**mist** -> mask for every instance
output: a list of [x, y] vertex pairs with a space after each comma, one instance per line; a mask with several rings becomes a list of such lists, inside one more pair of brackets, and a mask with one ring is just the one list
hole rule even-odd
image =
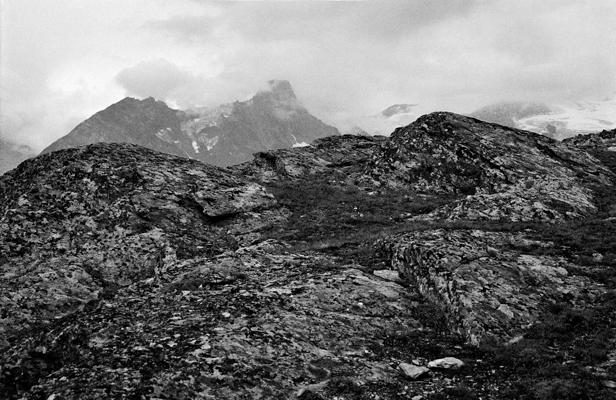
[[80, 121], [126, 96], [156, 98], [178, 108], [215, 105], [248, 98], [270, 79], [289, 79], [301, 102], [316, 116], [335, 126], [350, 125], [395, 103], [416, 103], [418, 112], [444, 110], [465, 113], [495, 101], [531, 100], [555, 103], [599, 99], [616, 93], [616, 1], [488, 1], [482, 0], [287, 2], [229, 2], [141, 0], [128, 2], [115, 0], [101, 2], [25, 0], [2, 0], [0, 50], [0, 136], [39, 150], [70, 131]]

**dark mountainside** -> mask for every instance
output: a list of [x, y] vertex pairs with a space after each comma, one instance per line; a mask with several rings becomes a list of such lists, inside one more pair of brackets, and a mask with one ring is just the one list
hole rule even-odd
[[31, 399], [91, 399], [114, 398], [210, 399], [283, 398], [316, 399], [616, 399], [616, 206], [616, 152], [558, 141], [543, 136], [440, 111], [425, 116], [387, 137], [335, 136], [315, 140], [312, 146], [258, 152], [251, 161], [225, 169], [127, 144], [98, 144], [41, 155], [0, 177], [0, 385], [0, 397]]
[[288, 81], [269, 81], [269, 89], [258, 93], [248, 101], [224, 105], [213, 109], [179, 111], [169, 108], [164, 102], [149, 98], [142, 100], [127, 98], [94, 115], [80, 124], [68, 134], [47, 147], [41, 154], [100, 142], [137, 144], [157, 151], [198, 160], [213, 165], [228, 166], [249, 160], [254, 152], [308, 144], [317, 138], [339, 134], [336, 129], [325, 124], [310, 114], [298, 101]]

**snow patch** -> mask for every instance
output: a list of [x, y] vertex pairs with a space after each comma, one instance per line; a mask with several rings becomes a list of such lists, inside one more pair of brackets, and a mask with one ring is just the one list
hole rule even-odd
[[296, 137], [296, 136], [291, 133], [290, 134], [290, 135], [293, 139], [295, 142], [292, 146], [293, 148], [310, 146], [308, 143], [304, 142], [299, 142]]
[[613, 98], [602, 101], [587, 101], [554, 106], [554, 112], [549, 114], [532, 116], [516, 121], [516, 125], [521, 129], [542, 133], [547, 130], [547, 125], [553, 125], [560, 133], [559, 138], [581, 133], [593, 133], [616, 128], [616, 95]]
[[155, 132], [155, 136], [164, 141], [169, 143], [174, 141], [173, 140], [170, 135], [173, 129], [169, 128], [164, 128]]
[[207, 151], [211, 151], [217, 143], [219, 139], [219, 137], [217, 136], [213, 136], [215, 137], [205, 139], [205, 143]]

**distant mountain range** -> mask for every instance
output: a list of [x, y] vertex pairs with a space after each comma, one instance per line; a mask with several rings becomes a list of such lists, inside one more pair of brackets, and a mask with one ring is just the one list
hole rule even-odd
[[309, 113], [298, 100], [289, 82], [282, 80], [268, 81], [269, 89], [258, 93], [248, 101], [240, 101], [211, 108], [202, 108], [190, 110], [176, 110], [169, 107], [163, 102], [150, 97], [143, 100], [128, 97], [97, 113], [81, 123], [68, 134], [44, 149], [43, 153], [100, 142], [120, 142], [136, 144], [169, 154], [195, 159], [218, 166], [227, 166], [250, 160], [253, 153], [266, 150], [304, 146], [318, 138], [340, 134], [337, 129], [324, 123]]
[[[253, 152], [305, 146], [317, 139], [341, 134], [336, 128], [326, 124], [314, 116], [299, 102], [289, 82], [284, 80], [270, 80], [268, 89], [259, 92], [247, 101], [238, 101], [213, 107], [203, 107], [179, 111], [152, 97], [141, 100], [128, 97], [95, 114], [78, 125], [69, 133], [44, 149], [43, 153], [101, 142], [115, 142], [136, 144], [161, 152], [197, 160], [219, 166], [235, 165], [251, 159]], [[531, 102], [505, 102], [492, 104], [471, 112], [469, 116], [488, 122], [539, 133], [560, 140], [580, 134], [594, 133], [616, 128], [616, 96], [600, 101], [590, 101], [559, 105]], [[342, 132], [346, 134], [359, 135], [390, 135], [397, 127], [405, 126], [416, 120], [426, 110], [416, 103], [397, 103], [371, 115], [355, 118]], [[0, 174], [35, 154], [31, 148], [0, 139]]]
[[543, 134], [561, 140], [575, 135], [592, 133], [616, 128], [616, 96], [600, 101], [582, 101], [569, 104], [549, 105], [541, 103], [523, 102], [508, 102], [492, 104], [475, 111], [470, 116], [489, 122]]

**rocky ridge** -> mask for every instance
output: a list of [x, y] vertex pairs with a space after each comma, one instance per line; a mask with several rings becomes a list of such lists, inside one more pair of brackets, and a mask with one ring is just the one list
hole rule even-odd
[[388, 141], [374, 157], [372, 175], [378, 180], [383, 180], [386, 185], [404, 187], [423, 192], [444, 192], [465, 194], [464, 198], [437, 212], [441, 218], [451, 219], [527, 221], [550, 220], [583, 216], [595, 211], [592, 186], [610, 184], [613, 173], [592, 156], [543, 136], [449, 113], [433, 113], [422, 117], [409, 126], [397, 129]]
[[[616, 379], [616, 352], [613, 295], [616, 284], [613, 220], [614, 172], [608, 158], [541, 136], [448, 113], [433, 113], [394, 133], [391, 137], [336, 136], [317, 140], [312, 146], [257, 153], [252, 161], [225, 170], [127, 144], [100, 144], [50, 153], [28, 161], [0, 178], [0, 291], [2, 341], [0, 393], [9, 398], [300, 398], [304, 399], [499, 398], [614, 398], [610, 383]], [[497, 218], [475, 215], [486, 210], [504, 210], [503, 193], [520, 201]], [[543, 217], [524, 214], [530, 198], [548, 209]], [[567, 182], [570, 191], [548, 185], [548, 181]], [[565, 192], [567, 204], [554, 203]], [[466, 212], [453, 212], [468, 203]]]
[[593, 134], [582, 134], [563, 140], [563, 142], [573, 146], [589, 150], [599, 150], [616, 152], [616, 129], [610, 131], [606, 130]]

